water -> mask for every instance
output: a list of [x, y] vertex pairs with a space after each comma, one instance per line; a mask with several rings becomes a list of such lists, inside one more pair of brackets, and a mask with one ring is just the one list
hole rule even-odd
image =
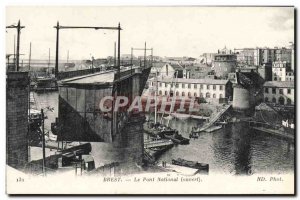
[[[166, 152], [159, 158], [159, 162], [164, 161], [170, 162], [174, 158], [183, 158], [188, 160], [192, 160], [204, 163], [208, 163], [210, 166], [210, 174], [216, 173], [237, 174], [241, 175], [246, 174], [271, 173], [293, 173], [294, 169], [294, 145], [280, 138], [264, 133], [252, 130], [247, 127], [246, 124], [239, 123], [234, 125], [228, 125], [224, 128], [212, 133], [201, 133], [198, 139], [191, 139], [189, 145], [181, 145], [175, 146]], [[58, 92], [52, 92], [50, 93], [34, 94], [38, 108], [54, 107], [54, 112], [46, 111], [48, 118], [45, 122], [46, 129], [50, 129], [50, 123], [55, 121], [55, 118], [58, 114]], [[175, 118], [170, 121], [170, 126], [177, 129], [183, 136], [188, 137], [192, 127], [201, 125], [201, 121], [190, 119], [183, 121]]]
[[[246, 174], [267, 173], [293, 173], [294, 167], [294, 146], [289, 142], [271, 135], [249, 129], [245, 123], [240, 123], [232, 125], [227, 125], [223, 129], [210, 133], [200, 133], [199, 139], [191, 139], [189, 145], [178, 145], [169, 150], [159, 158], [159, 162], [164, 161], [171, 162], [172, 159], [177, 158], [183, 158], [188, 160], [192, 160], [204, 163], [208, 163], [210, 166], [210, 173], [221, 173], [242, 175]], [[170, 121], [170, 126], [177, 129], [183, 136], [188, 138], [193, 126], [200, 126], [202, 123], [198, 120], [189, 119], [185, 120], [174, 119]]]

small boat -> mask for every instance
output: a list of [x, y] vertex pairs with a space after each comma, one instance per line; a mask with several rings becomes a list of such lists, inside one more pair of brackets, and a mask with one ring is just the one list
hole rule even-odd
[[165, 132], [161, 134], [161, 137], [164, 138], [170, 139], [176, 144], [180, 144], [182, 145], [189, 144], [189, 139], [184, 137], [180, 134], [179, 134], [177, 130], [174, 132], [170, 132], [172, 133]]
[[158, 123], [151, 122], [153, 121], [149, 121], [145, 123], [144, 123], [143, 127], [145, 132], [150, 135], [154, 137], [157, 137], [166, 134], [174, 134], [177, 130], [171, 128], [157, 122]]
[[176, 159], [172, 159], [172, 164], [182, 166], [188, 167], [201, 170], [207, 170], [208, 172], [209, 168], [209, 164], [201, 163], [194, 161], [190, 161], [183, 159], [180, 158]]
[[210, 133], [218, 130], [222, 128], [222, 126], [220, 125], [216, 126], [212, 126], [204, 130], [206, 132]]
[[172, 113], [171, 115], [181, 120], [186, 120], [190, 118], [192, 116], [190, 114], [178, 113]]
[[214, 123], [217, 123], [215, 124], [222, 125], [227, 125], [229, 123], [226, 121], [218, 121]]

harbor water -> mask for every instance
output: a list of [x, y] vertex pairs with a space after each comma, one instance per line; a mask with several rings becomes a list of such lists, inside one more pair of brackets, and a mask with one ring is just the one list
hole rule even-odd
[[[201, 133], [197, 139], [191, 139], [189, 145], [177, 145], [170, 149], [160, 156], [158, 162], [166, 161], [170, 163], [172, 159], [183, 158], [187, 160], [191, 160], [209, 164], [210, 168], [210, 174], [219, 173], [238, 175], [245, 175], [267, 173], [274, 173], [278, 174], [283, 173], [293, 173], [294, 167], [294, 144], [280, 138], [261, 132], [252, 130], [244, 123], [235, 123], [237, 124], [227, 125], [221, 129], [211, 133]], [[53, 112], [47, 110], [46, 114], [49, 118], [45, 120], [45, 128], [50, 130], [50, 125], [58, 115], [58, 92], [50, 92], [46, 93], [34, 93], [38, 110], [49, 106], [54, 108]], [[182, 120], [174, 118], [170, 121], [170, 126], [177, 129], [183, 136], [188, 138], [193, 126], [200, 126], [204, 121], [192, 119]], [[94, 156], [96, 167], [98, 167], [102, 164], [101, 160], [98, 160], [96, 155], [101, 151], [100, 146], [93, 142], [92, 147], [92, 155]], [[149, 118], [153, 118], [152, 114]]]

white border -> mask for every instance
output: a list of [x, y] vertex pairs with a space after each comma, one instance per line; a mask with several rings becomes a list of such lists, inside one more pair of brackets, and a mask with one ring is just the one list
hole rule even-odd
[[[243, 1], [239, 0], [204, 0], [200, 1], [192, 0], [153, 0], [149, 1], [131, 0], [124, 1], [120, 0], [103, 0], [100, 2], [96, 0], [74, 0], [70, 1], [64, 0], [44, 0], [40, 1], [32, 0], [2, 0], [0, 3], [0, 21], [1, 25], [0, 38], [0, 44], [2, 44], [0, 50], [0, 63], [1, 61], [0, 76], [1, 81], [0, 88], [0, 96], [3, 96], [0, 99], [1, 104], [0, 111], [1, 121], [0, 119], [1, 133], [1, 147], [0, 149], [2, 157], [0, 167], [0, 171], [1, 183], [0, 188], [1, 190], [0, 195], [0, 199], [6, 199], [10, 198], [5, 193], [5, 158], [6, 150], [5, 146], [6, 138], [5, 121], [6, 123], [5, 88], [5, 46], [5, 7], [11, 5], [66, 5], [97, 5], [101, 6], [110, 5], [116, 6], [120, 5], [131, 6], [129, 5], [142, 6], [148, 5], [159, 6], [170, 5], [179, 6], [183, 6], [187, 5], [192, 6], [203, 6], [207, 5], [222, 6], [239, 5], [244, 6], [248, 5], [257, 6], [270, 6], [289, 5], [294, 6], [299, 9], [300, 1], [294, 0], [247, 0]], [[62, 197], [49, 197], [52, 199], [65, 199]], [[297, 180], [297, 190], [299, 193], [299, 183]], [[297, 161], [299, 161], [299, 153], [297, 150]], [[299, 27], [299, 20], [296, 20], [297, 26], [295, 27]], [[297, 58], [299, 58], [299, 51], [297, 51]], [[297, 77], [299, 77], [299, 70], [297, 70]], [[31, 197], [21, 197], [21, 199], [26, 198], [33, 198]], [[299, 174], [299, 163], [298, 165], [297, 171]], [[298, 137], [297, 144], [299, 144], [299, 135]], [[41, 199], [44, 197], [37, 197], [37, 199]], [[210, 199], [215, 197], [204, 197]], [[299, 86], [296, 91], [299, 92]], [[86, 197], [78, 197], [81, 199]], [[298, 17], [300, 12], [297, 12]], [[298, 31], [296, 36], [299, 36]], [[296, 121], [299, 122], [299, 117]], [[298, 106], [298, 100], [297, 103]]]

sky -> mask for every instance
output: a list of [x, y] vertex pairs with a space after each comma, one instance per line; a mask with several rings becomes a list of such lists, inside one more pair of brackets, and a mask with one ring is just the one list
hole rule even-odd
[[[249, 47], [276, 47], [288, 46], [290, 42], [294, 42], [294, 8], [290, 7], [187, 7], [87, 7], [81, 6], [61, 7], [7, 6], [6, 11], [6, 25], [17, 24], [19, 18], [25, 27], [21, 33], [21, 53], [26, 54], [21, 58], [28, 59], [30, 42], [32, 43], [32, 59], [48, 59], [48, 52], [50, 47], [51, 60], [55, 58], [56, 30], [53, 26], [59, 21], [60, 25], [69, 26], [117, 26], [120, 21], [122, 29], [121, 34], [121, 54], [130, 54], [132, 48], [143, 48], [146, 40], [148, 48], [152, 48], [155, 56], [185, 56], [198, 57], [204, 53], [213, 53], [225, 46], [231, 49]], [[66, 60], [68, 50], [70, 60], [90, 59], [92, 55], [96, 58], [112, 56], [114, 52], [114, 43], [117, 39], [117, 31], [108, 30], [60, 30], [59, 60]], [[16, 35], [16, 29], [6, 29], [6, 53], [13, 53], [14, 35]], [[134, 55], [142, 55], [141, 50]]]

